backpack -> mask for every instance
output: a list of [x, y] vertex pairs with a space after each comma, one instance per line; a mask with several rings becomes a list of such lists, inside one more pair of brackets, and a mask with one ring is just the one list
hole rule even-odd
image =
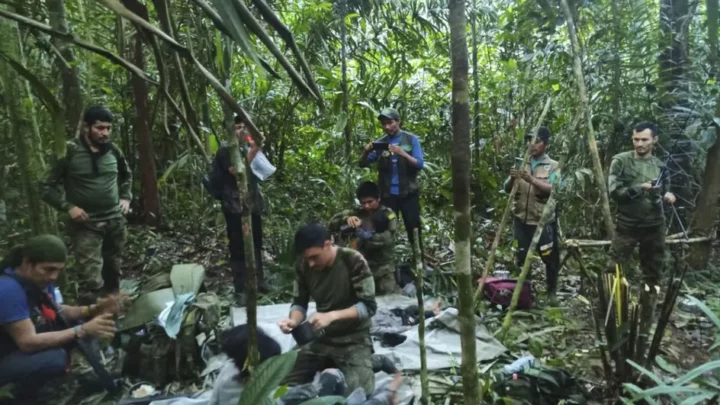
[[222, 179], [223, 173], [218, 160], [216, 155], [217, 158], [213, 159], [211, 166], [210, 171], [202, 177], [201, 182], [204, 187], [213, 198], [217, 200], [222, 200], [223, 196], [223, 184]]
[[214, 293], [200, 293], [192, 304], [185, 309], [181, 328], [175, 340], [167, 336], [163, 327], [152, 325], [137, 349], [139, 353], [139, 363], [136, 370], [125, 370], [159, 386], [164, 385], [173, 380], [190, 380], [196, 378], [205, 366], [202, 354], [202, 348], [212, 334], [219, 337], [219, 327], [221, 311], [219, 299]]
[[585, 390], [566, 370], [541, 367], [529, 367], [520, 372], [511, 375], [502, 374], [499, 380], [493, 384], [493, 390], [501, 397], [518, 401], [524, 405], [556, 405], [562, 400], [566, 404], [583, 405], [587, 403]]
[[[484, 295], [492, 304], [501, 306], [507, 309], [510, 305], [514, 291], [517, 284], [517, 280], [511, 279], [504, 279], [493, 277], [487, 277], [484, 286]], [[529, 282], [525, 282], [522, 288], [518, 302], [517, 309], [526, 309], [531, 308], [534, 302], [534, 296]]]

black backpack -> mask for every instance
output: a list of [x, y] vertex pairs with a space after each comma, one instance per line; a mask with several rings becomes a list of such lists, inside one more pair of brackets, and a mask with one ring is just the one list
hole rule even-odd
[[218, 200], [223, 200], [223, 173], [216, 155], [216, 159], [213, 159], [209, 173], [205, 174], [202, 178], [201, 181], [204, 187], [212, 197]]
[[586, 391], [566, 370], [541, 367], [531, 367], [511, 375], [503, 374], [493, 386], [493, 390], [502, 397], [518, 401], [524, 405], [556, 405], [562, 400], [567, 404], [586, 405]]

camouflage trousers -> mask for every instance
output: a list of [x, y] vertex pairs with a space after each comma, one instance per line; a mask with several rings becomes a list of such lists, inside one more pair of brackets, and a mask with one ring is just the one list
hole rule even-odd
[[74, 276], [77, 280], [81, 297], [91, 297], [99, 295], [101, 289], [107, 292], [118, 291], [121, 272], [121, 255], [126, 239], [126, 219], [121, 217], [105, 221], [78, 223], [73, 222], [70, 226], [70, 231], [76, 262]]
[[619, 264], [623, 270], [627, 273], [631, 257], [635, 247], [639, 245], [639, 249], [640, 267], [642, 271], [644, 283], [650, 286], [659, 285], [664, 269], [665, 243], [665, 226], [661, 225], [653, 227], [627, 229], [620, 226], [617, 227], [615, 235], [611, 245], [611, 255], [608, 267], [608, 271], [615, 272], [615, 265]]
[[349, 394], [359, 387], [363, 388], [366, 394], [370, 395], [374, 392], [375, 378], [372, 367], [372, 345], [369, 335], [362, 343], [344, 344], [331, 344], [316, 341], [300, 349], [293, 369], [282, 383], [291, 387], [312, 382], [317, 372], [321, 372], [329, 368], [338, 368], [344, 375], [348, 390], [345, 395]]
[[392, 294], [399, 292], [399, 288], [395, 279], [394, 272], [394, 265], [385, 265], [377, 267], [370, 264], [370, 269], [373, 275], [375, 286], [375, 292], [376, 296]]

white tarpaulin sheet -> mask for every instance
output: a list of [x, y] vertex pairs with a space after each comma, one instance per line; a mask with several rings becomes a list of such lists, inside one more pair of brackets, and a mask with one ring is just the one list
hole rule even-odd
[[[426, 320], [425, 339], [428, 366], [429, 370], [448, 368], [461, 364], [461, 348], [457, 310], [453, 308], [448, 308], [433, 318]], [[415, 326], [403, 334], [407, 337], [406, 342], [394, 347], [382, 347], [378, 341], [374, 343], [376, 353], [386, 355], [393, 359], [398, 368], [407, 371], [420, 369], [419, 343], [417, 331], [419, 327]], [[288, 316], [290, 303], [264, 306], [258, 306], [257, 311], [258, 325], [279, 343], [284, 352], [291, 349], [295, 346], [295, 342], [291, 335], [283, 334], [277, 325], [278, 321]], [[493, 360], [506, 351], [505, 347], [490, 334], [478, 317], [476, 327], [477, 361], [481, 362]], [[400, 295], [390, 295], [375, 298], [379, 308], [404, 308], [408, 306], [417, 304], [417, 300]], [[246, 317], [245, 308], [232, 308], [232, 315], [233, 325], [240, 325], [246, 323]], [[315, 311], [315, 303], [309, 303], [308, 316]]]

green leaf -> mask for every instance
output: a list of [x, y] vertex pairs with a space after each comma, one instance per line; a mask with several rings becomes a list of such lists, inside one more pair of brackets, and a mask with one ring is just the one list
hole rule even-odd
[[346, 404], [346, 399], [341, 396], [326, 396], [324, 397], [318, 397], [304, 402], [299, 405], [327, 405]]
[[560, 85], [556, 83], [552, 85], [552, 89], [556, 92], [558, 92], [560, 89]]
[[270, 358], [258, 366], [247, 386], [243, 391], [238, 405], [254, 405], [269, 402], [271, 393], [278, 387], [280, 383], [294, 367], [298, 352], [293, 350], [284, 354]]
[[254, 46], [249, 36], [232, 3], [233, 2], [222, 0], [213, 0], [214, 5], [222, 19], [225, 26], [228, 30], [235, 41], [239, 44], [242, 49], [258, 66], [262, 67], [261, 63]]
[[347, 121], [347, 115], [344, 111], [339, 114], [334, 128], [334, 132], [337, 133], [342, 133], [346, 125]]
[[705, 303], [696, 298], [692, 296], [688, 295], [687, 297], [691, 302], [699, 307], [705, 314], [715, 325], [718, 330], [720, 330], [720, 318], [710, 309], [705, 305]]
[[662, 356], [659, 355], [655, 357], [656, 364], [665, 371], [671, 374], [676, 375], [678, 374], [678, 370], [676, 366], [667, 362]]

